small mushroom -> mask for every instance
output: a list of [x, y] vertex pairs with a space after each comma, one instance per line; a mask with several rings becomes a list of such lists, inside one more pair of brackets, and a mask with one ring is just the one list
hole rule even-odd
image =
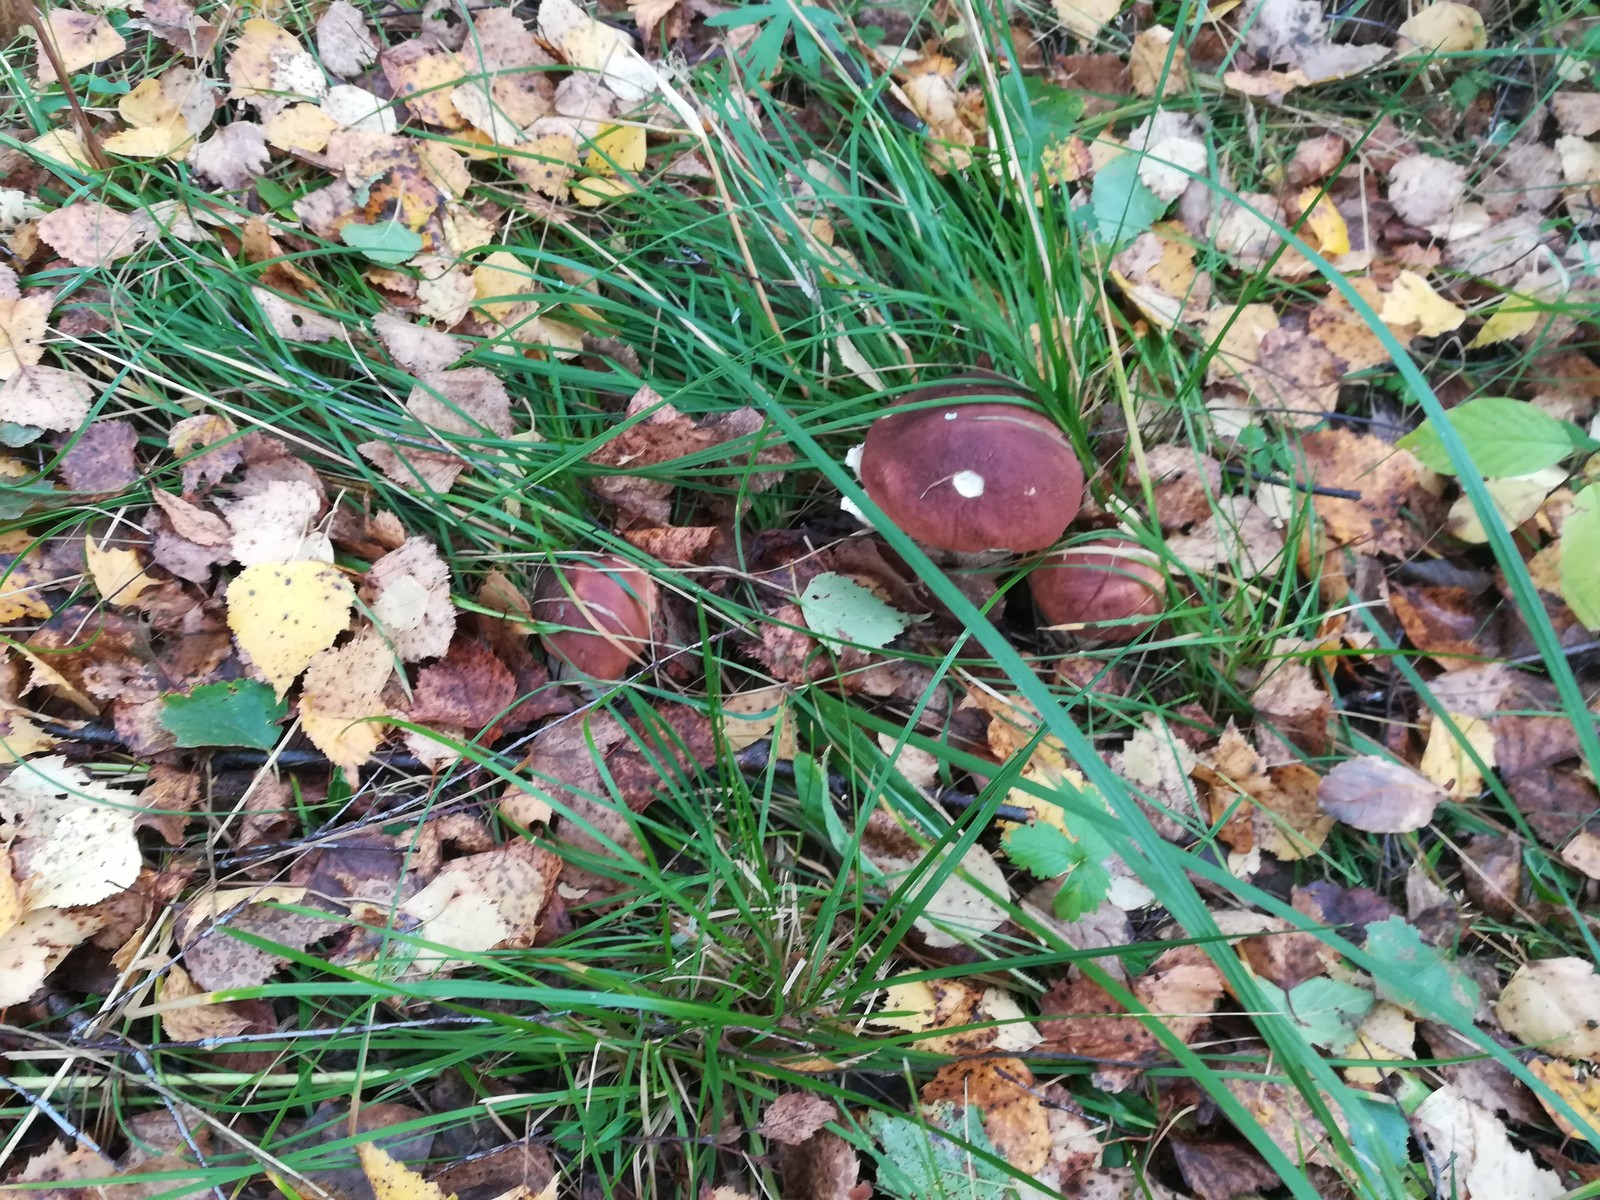
[[540, 634], [546, 653], [584, 675], [601, 680], [619, 680], [652, 656], [651, 626], [655, 599], [655, 583], [646, 573], [618, 556], [606, 554], [561, 564], [546, 571], [535, 588], [531, 608], [532, 618], [546, 624], [565, 627]]
[[1082, 634], [1102, 642], [1129, 642], [1151, 623], [1138, 618], [1157, 618], [1162, 613], [1165, 579], [1155, 559], [1135, 542], [1125, 538], [1115, 538], [1070, 548], [1048, 558], [1030, 573], [1028, 581], [1036, 606], [1049, 625], [1074, 625]]
[[980, 371], [971, 375], [916, 389], [903, 397], [902, 406], [945, 400], [948, 404], [901, 409], [878, 419], [870, 428], [859, 456], [860, 479], [869, 497], [897, 525], [920, 544], [936, 550], [965, 553], [1001, 550], [1020, 553], [1044, 549], [1058, 540], [1083, 503], [1083, 469], [1061, 429], [1044, 414], [1018, 405], [975, 397], [1028, 396], [1020, 385]]

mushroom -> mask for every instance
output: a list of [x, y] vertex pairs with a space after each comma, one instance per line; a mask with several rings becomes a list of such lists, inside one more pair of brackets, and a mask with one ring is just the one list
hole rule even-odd
[[923, 546], [964, 554], [1000, 550], [1020, 553], [1044, 549], [1058, 540], [1082, 504], [1084, 478], [1082, 467], [1061, 429], [1045, 415], [1015, 404], [975, 397], [1029, 396], [1020, 385], [983, 371], [917, 389], [905, 395], [901, 406], [946, 400], [949, 404], [902, 409], [879, 418], [870, 428], [859, 457], [860, 478], [868, 495], [887, 517]]
[[615, 554], [595, 555], [547, 569], [534, 590], [530, 615], [544, 624], [565, 627], [540, 634], [546, 653], [582, 674], [600, 680], [620, 679], [652, 655], [651, 625], [655, 599], [655, 582], [643, 571]]
[[1138, 618], [1157, 618], [1163, 610], [1165, 578], [1154, 557], [1129, 538], [1114, 538], [1067, 549], [1047, 559], [1028, 576], [1029, 587], [1040, 613], [1050, 625], [1075, 625], [1081, 633], [1103, 642], [1129, 642], [1151, 623]]

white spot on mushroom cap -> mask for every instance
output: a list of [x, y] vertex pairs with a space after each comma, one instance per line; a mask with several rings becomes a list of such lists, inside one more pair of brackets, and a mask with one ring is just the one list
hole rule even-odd
[[968, 470], [963, 470], [955, 473], [951, 478], [951, 483], [958, 495], [966, 499], [979, 498], [985, 493], [985, 479], [981, 474]]
[[959, 415], [958, 411], [953, 410], [945, 412], [944, 416], [944, 420], [949, 421], [953, 421], [957, 419]]

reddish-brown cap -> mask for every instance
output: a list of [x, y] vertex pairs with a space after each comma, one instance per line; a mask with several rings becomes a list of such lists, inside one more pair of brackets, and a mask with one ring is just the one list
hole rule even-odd
[[1028, 582], [1037, 607], [1048, 625], [1083, 625], [1082, 632], [1100, 641], [1129, 641], [1149, 625], [1137, 618], [1155, 618], [1163, 611], [1164, 577], [1154, 558], [1134, 541], [1117, 537], [1069, 549], [1051, 557], [1030, 573]]
[[566, 627], [541, 634], [541, 641], [547, 653], [593, 679], [612, 680], [624, 677], [652, 656], [651, 628], [656, 586], [646, 573], [616, 555], [595, 555], [585, 559], [565, 562], [542, 573], [531, 601], [531, 615], [537, 622]]
[[999, 395], [1027, 396], [1019, 384], [980, 374], [980, 380], [961, 378], [917, 389], [904, 397], [902, 405], [948, 399], [948, 404], [896, 411], [879, 419], [870, 427], [861, 453], [860, 474], [865, 491], [890, 519], [919, 543], [936, 549], [960, 552], [999, 550], [1022, 552], [1044, 549], [1058, 540], [1082, 504], [1084, 476], [1079, 461], [1059, 427], [1045, 415], [1018, 405], [974, 399]]

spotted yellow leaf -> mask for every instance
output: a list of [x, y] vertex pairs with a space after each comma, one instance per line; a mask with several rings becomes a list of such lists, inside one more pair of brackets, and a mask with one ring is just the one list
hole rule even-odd
[[358, 1156], [361, 1167], [372, 1187], [376, 1200], [454, 1200], [453, 1196], [447, 1196], [438, 1186], [388, 1155], [384, 1149], [371, 1143], [363, 1143], [358, 1148]]
[[145, 574], [138, 553], [131, 549], [109, 549], [97, 544], [89, 537], [84, 542], [86, 566], [99, 594], [108, 604], [119, 607], [136, 605], [142, 593], [156, 585], [156, 581]]
[[228, 622], [240, 650], [248, 656], [258, 673], [272, 685], [280, 698], [317, 655], [328, 648], [347, 625], [355, 593], [349, 582], [335, 567], [322, 562], [300, 561], [284, 563], [262, 563], [246, 567], [228, 588]]

